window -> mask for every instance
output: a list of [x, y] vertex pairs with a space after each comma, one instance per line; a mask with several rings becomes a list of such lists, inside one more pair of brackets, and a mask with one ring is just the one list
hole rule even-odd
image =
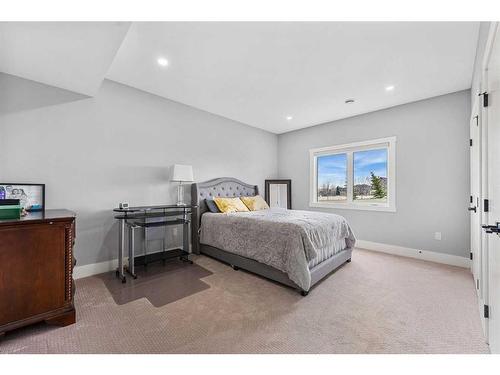
[[347, 201], [347, 153], [342, 153], [340, 154], [335, 154], [320, 156], [317, 159], [317, 199], [319, 202], [340, 201]]
[[353, 172], [354, 176], [353, 189], [353, 200], [368, 202], [387, 203], [387, 166], [388, 162], [387, 155], [387, 148], [378, 149], [353, 152]]
[[311, 168], [311, 184], [310, 207], [324, 207], [354, 209], [388, 211], [395, 211], [395, 155], [396, 137], [382, 139], [310, 150]]

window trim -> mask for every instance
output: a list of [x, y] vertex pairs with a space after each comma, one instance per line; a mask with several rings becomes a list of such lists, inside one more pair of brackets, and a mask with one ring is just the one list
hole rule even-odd
[[[319, 208], [351, 209], [360, 210], [396, 212], [396, 136], [351, 143], [312, 149], [309, 150], [310, 156], [310, 183], [309, 206]], [[363, 203], [353, 201], [353, 152], [362, 151], [381, 148], [386, 147], [388, 151], [387, 164], [387, 203]], [[317, 157], [337, 153], [347, 153], [347, 201], [343, 202], [319, 202], [317, 199]]]

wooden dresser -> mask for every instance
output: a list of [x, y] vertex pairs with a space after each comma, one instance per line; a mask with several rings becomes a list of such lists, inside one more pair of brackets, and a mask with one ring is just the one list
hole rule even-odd
[[31, 213], [19, 219], [9, 220], [0, 220], [0, 336], [10, 330], [37, 322], [44, 321], [50, 324], [64, 326], [75, 323], [75, 312], [73, 300], [74, 288], [72, 273], [74, 265], [73, 248], [75, 236], [75, 214], [67, 210], [46, 210], [45, 212]]

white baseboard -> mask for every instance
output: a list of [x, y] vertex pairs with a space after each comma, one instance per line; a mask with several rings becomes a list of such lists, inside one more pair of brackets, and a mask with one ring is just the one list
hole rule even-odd
[[[356, 240], [356, 247], [369, 250], [418, 259], [466, 268], [470, 268], [470, 261], [468, 258], [447, 254], [410, 248], [394, 245], [385, 244], [362, 240]], [[73, 278], [78, 279], [98, 274], [115, 270], [118, 266], [118, 259], [115, 259], [107, 261], [75, 267], [73, 271]], [[128, 258], [125, 258], [125, 265], [128, 261]]]
[[424, 260], [428, 261], [466, 268], [470, 268], [470, 259], [465, 257], [430, 251], [410, 248], [394, 245], [384, 244], [370, 241], [360, 240], [356, 240], [356, 246], [354, 247], [375, 251], [401, 256]]
[[[118, 258], [112, 260], [80, 266], [76, 266], [73, 271], [73, 278], [78, 279], [98, 274], [113, 271], [118, 268]], [[173, 247], [165, 249], [167, 251], [177, 249], [180, 247]], [[128, 263], [128, 257], [124, 257], [124, 264], [127, 265]], [[156, 251], [147, 254], [150, 255], [160, 251]], [[190, 247], [190, 253], [191, 251], [191, 245]]]
[[73, 278], [78, 279], [94, 275], [111, 271], [117, 269], [118, 265], [118, 259], [115, 259], [98, 263], [79, 266], [76, 266], [73, 271]]

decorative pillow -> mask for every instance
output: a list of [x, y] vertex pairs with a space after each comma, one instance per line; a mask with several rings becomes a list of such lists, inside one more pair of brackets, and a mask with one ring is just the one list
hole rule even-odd
[[205, 199], [206, 204], [209, 211], [213, 213], [219, 213], [221, 212], [217, 206], [213, 199]]
[[255, 211], [268, 209], [270, 208], [266, 201], [259, 195], [254, 196], [240, 197], [241, 201], [247, 206], [250, 211]]
[[242, 212], [249, 211], [248, 209], [239, 198], [227, 198], [215, 197], [214, 200], [215, 203], [221, 212], [225, 213], [238, 212]]

